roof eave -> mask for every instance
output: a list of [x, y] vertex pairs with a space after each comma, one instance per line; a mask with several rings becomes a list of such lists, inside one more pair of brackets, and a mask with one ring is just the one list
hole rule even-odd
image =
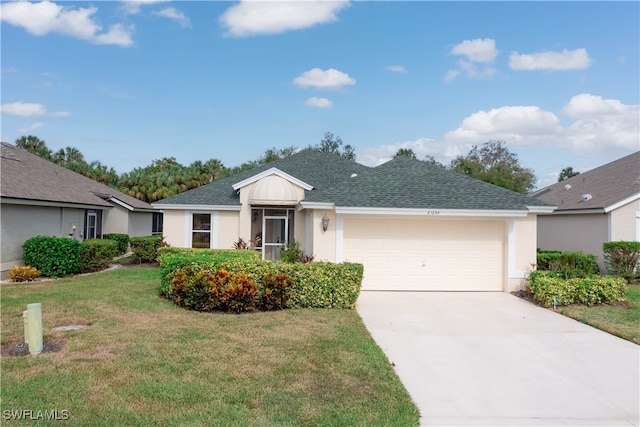
[[190, 204], [165, 204], [151, 203], [152, 207], [159, 210], [193, 210], [216, 211], [240, 211], [242, 207], [241, 205], [212, 205]]

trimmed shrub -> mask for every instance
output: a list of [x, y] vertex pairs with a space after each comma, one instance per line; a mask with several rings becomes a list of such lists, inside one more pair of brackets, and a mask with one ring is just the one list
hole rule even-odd
[[102, 239], [88, 239], [81, 242], [81, 271], [82, 273], [98, 271], [107, 268], [109, 264], [118, 253], [118, 242], [114, 240]]
[[604, 259], [608, 272], [613, 275], [622, 277], [629, 282], [640, 279], [640, 242], [636, 241], [616, 241], [614, 242], [607, 242], [603, 244]]
[[555, 272], [561, 274], [564, 278], [581, 277], [586, 277], [592, 274], [598, 274], [599, 270], [598, 263], [596, 255], [578, 251], [565, 251], [561, 252], [555, 251], [539, 251], [537, 254], [537, 269]]
[[278, 310], [285, 309], [291, 297], [290, 293], [290, 289], [294, 284], [292, 278], [286, 274], [276, 274], [269, 272], [261, 279], [262, 287], [262, 291], [260, 295], [260, 308], [264, 310]]
[[131, 250], [139, 263], [144, 263], [156, 262], [158, 257], [158, 250], [159, 248], [168, 246], [163, 236], [155, 235], [157, 236], [151, 236], [135, 237], [130, 239]]
[[553, 306], [555, 296], [557, 305], [569, 305], [574, 303], [588, 305], [611, 303], [623, 300], [627, 285], [625, 280], [616, 277], [595, 275], [565, 279], [557, 273], [537, 270], [529, 274], [529, 288], [535, 300], [547, 307]]
[[126, 253], [129, 246], [130, 239], [127, 234], [110, 233], [106, 234], [103, 234], [103, 239], [114, 240], [117, 244], [117, 252], [116, 256], [122, 255]]
[[27, 240], [23, 245], [23, 259], [25, 264], [38, 269], [44, 276], [51, 277], [59, 277], [80, 272], [81, 256], [80, 242], [74, 239], [63, 237], [37, 236]]
[[9, 279], [15, 282], [19, 282], [32, 281], [41, 276], [41, 272], [37, 269], [30, 266], [13, 266], [9, 271]]
[[[205, 260], [202, 254], [197, 254], [191, 258], [185, 253], [172, 254], [163, 252], [160, 261], [162, 272], [161, 294], [171, 298], [172, 293], [173, 279], [178, 270], [188, 268], [194, 271], [204, 271], [210, 274], [222, 269], [229, 272], [250, 274], [255, 281], [261, 295], [264, 291], [265, 286], [264, 281], [268, 274], [284, 274], [289, 276], [294, 283], [289, 289], [290, 297], [286, 304], [286, 308], [354, 308], [359, 294], [363, 275], [363, 264], [349, 263], [338, 264], [326, 262], [300, 263], [289, 263], [266, 261], [255, 258], [231, 257], [227, 256], [214, 260], [212, 256]], [[250, 251], [235, 251], [235, 253], [250, 253]]]
[[229, 311], [237, 313], [250, 310], [255, 307], [256, 297], [258, 289], [250, 275], [241, 273], [231, 273], [224, 270], [212, 272], [197, 264], [193, 264], [184, 268], [178, 269], [175, 273], [168, 297], [176, 304], [189, 309], [207, 312], [217, 310]]

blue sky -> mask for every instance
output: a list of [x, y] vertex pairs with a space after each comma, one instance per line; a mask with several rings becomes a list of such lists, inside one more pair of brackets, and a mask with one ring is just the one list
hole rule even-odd
[[503, 140], [525, 166], [535, 170], [538, 188], [555, 182], [561, 169], [568, 166], [582, 172], [640, 149], [640, 45], [640, 2], [398, 2], [294, 1], [187, 2], [181, 1], [1, 2], [2, 36], [1, 68], [2, 141], [14, 143], [21, 135], [36, 134], [54, 151], [69, 146], [80, 149], [87, 161], [97, 160], [123, 173], [165, 157], [174, 157], [183, 164], [216, 158], [231, 167], [259, 157], [267, 148], [316, 145], [328, 130], [356, 148], [357, 161], [372, 166], [390, 159], [399, 148], [412, 148], [420, 159], [429, 154], [447, 165], [455, 156], [489, 140]]

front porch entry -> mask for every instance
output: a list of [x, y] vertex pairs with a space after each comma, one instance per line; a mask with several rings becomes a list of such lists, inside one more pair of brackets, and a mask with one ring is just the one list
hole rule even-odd
[[252, 208], [251, 235], [251, 240], [255, 249], [261, 252], [263, 260], [279, 260], [280, 256], [281, 248], [294, 238], [294, 208], [273, 207], [266, 207], [264, 208]]

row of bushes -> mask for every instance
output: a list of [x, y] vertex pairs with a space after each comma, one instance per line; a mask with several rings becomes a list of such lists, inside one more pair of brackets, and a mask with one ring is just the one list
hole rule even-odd
[[620, 241], [603, 243], [603, 248], [605, 264], [610, 275], [600, 277], [596, 255], [577, 251], [538, 251], [537, 256], [537, 270], [531, 273], [528, 279], [530, 292], [535, 300], [546, 306], [577, 304], [590, 305], [608, 303], [612, 303], [623, 300], [628, 285], [640, 276], [640, 242], [630, 242]]
[[[41, 275], [49, 277], [60, 277], [72, 274], [91, 272], [101, 270], [107, 267], [114, 257], [124, 254], [130, 244], [133, 253], [140, 262], [151, 262], [157, 260], [157, 249], [165, 244], [161, 236], [138, 237], [130, 239], [126, 234], [105, 234], [103, 239], [88, 239], [81, 242], [71, 238], [46, 236], [36, 236], [27, 240], [23, 246], [23, 260], [26, 265], [38, 270]], [[36, 274], [31, 270], [17, 270], [14, 274], [16, 281], [26, 275], [30, 277]]]
[[[301, 263], [276, 263], [259, 259], [258, 253], [251, 251], [215, 250], [196, 250], [172, 248], [160, 248], [158, 258], [162, 273], [161, 294], [175, 302], [180, 297], [179, 305], [188, 306], [183, 303], [185, 292], [189, 292], [189, 296], [198, 295], [205, 301], [189, 301], [189, 308], [216, 306], [211, 300], [207, 300], [214, 288], [219, 286], [212, 277], [220, 274], [231, 275], [236, 282], [249, 281], [256, 285], [255, 304], [249, 307], [268, 309], [270, 305], [279, 306], [273, 301], [274, 297], [287, 308], [354, 308], [359, 294], [363, 275], [363, 264], [347, 263], [338, 264], [325, 262]], [[201, 294], [203, 288], [210, 290], [209, 294]], [[290, 277], [291, 285], [285, 286], [277, 283], [288, 283]], [[243, 290], [252, 286], [242, 285]]]
[[561, 274], [550, 271], [539, 270], [531, 272], [528, 279], [530, 292], [535, 300], [547, 307], [558, 305], [583, 304], [590, 306], [596, 304], [612, 303], [623, 300], [627, 289], [627, 282], [623, 278], [611, 276], [588, 275], [588, 276], [566, 278]]

